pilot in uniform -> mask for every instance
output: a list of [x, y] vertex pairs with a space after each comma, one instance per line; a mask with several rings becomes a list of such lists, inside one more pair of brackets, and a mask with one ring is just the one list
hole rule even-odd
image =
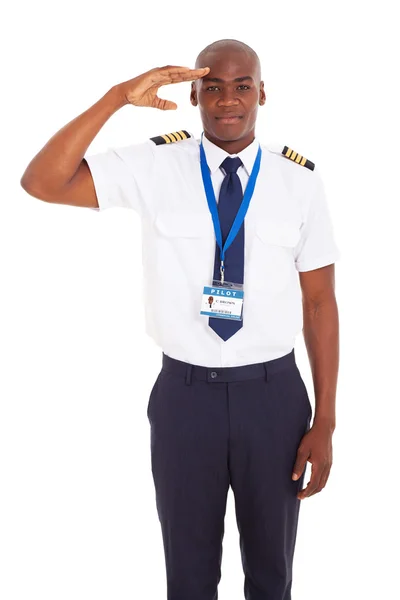
[[[160, 371], [151, 391], [147, 411], [150, 426], [151, 462], [165, 555], [168, 600], [215, 600], [221, 575], [222, 546], [228, 486], [233, 490], [243, 568], [245, 597], [249, 600], [290, 600], [293, 558], [300, 502], [296, 495], [303, 487], [304, 473], [296, 482], [291, 476], [299, 443], [310, 427], [312, 409], [307, 390], [295, 361], [294, 345], [303, 325], [302, 300], [298, 272], [313, 270], [334, 263], [339, 257], [321, 178], [316, 165], [283, 144], [264, 144], [257, 138], [238, 154], [232, 156], [202, 135], [200, 139], [184, 130], [150, 138], [144, 142], [85, 157], [95, 184], [99, 208], [125, 207], [137, 211], [141, 217], [146, 330], [162, 351]], [[250, 185], [254, 188], [235, 238], [227, 246], [227, 238]], [[223, 244], [227, 247], [221, 267]]]

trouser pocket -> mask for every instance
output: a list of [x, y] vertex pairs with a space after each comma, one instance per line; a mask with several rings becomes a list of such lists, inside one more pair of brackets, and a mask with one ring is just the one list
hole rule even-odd
[[147, 406], [147, 417], [150, 421], [151, 417], [151, 412], [154, 401], [157, 394], [159, 383], [160, 377], [162, 372], [162, 368], [156, 379], [151, 390]]

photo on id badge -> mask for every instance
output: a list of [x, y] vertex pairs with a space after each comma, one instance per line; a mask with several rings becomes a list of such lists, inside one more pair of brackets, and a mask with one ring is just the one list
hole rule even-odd
[[242, 320], [243, 296], [244, 298], [243, 285], [229, 282], [224, 282], [222, 285], [221, 282], [213, 281], [213, 286], [204, 286], [203, 292], [201, 309], [200, 314], [213, 317], [237, 320]]

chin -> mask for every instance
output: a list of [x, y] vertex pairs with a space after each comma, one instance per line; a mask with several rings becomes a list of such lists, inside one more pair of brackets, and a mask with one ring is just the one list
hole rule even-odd
[[245, 136], [247, 132], [247, 128], [244, 128], [242, 124], [239, 123], [234, 125], [218, 124], [214, 125], [212, 131], [216, 138], [223, 140], [234, 140], [239, 139]]

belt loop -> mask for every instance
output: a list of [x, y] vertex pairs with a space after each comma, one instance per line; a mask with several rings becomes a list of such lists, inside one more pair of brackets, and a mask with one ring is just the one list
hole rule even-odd
[[267, 364], [265, 361], [263, 364], [265, 371], [265, 381], [268, 381], [268, 373]]
[[187, 365], [186, 374], [186, 385], [190, 385], [191, 383], [192, 365], [190, 364]]

